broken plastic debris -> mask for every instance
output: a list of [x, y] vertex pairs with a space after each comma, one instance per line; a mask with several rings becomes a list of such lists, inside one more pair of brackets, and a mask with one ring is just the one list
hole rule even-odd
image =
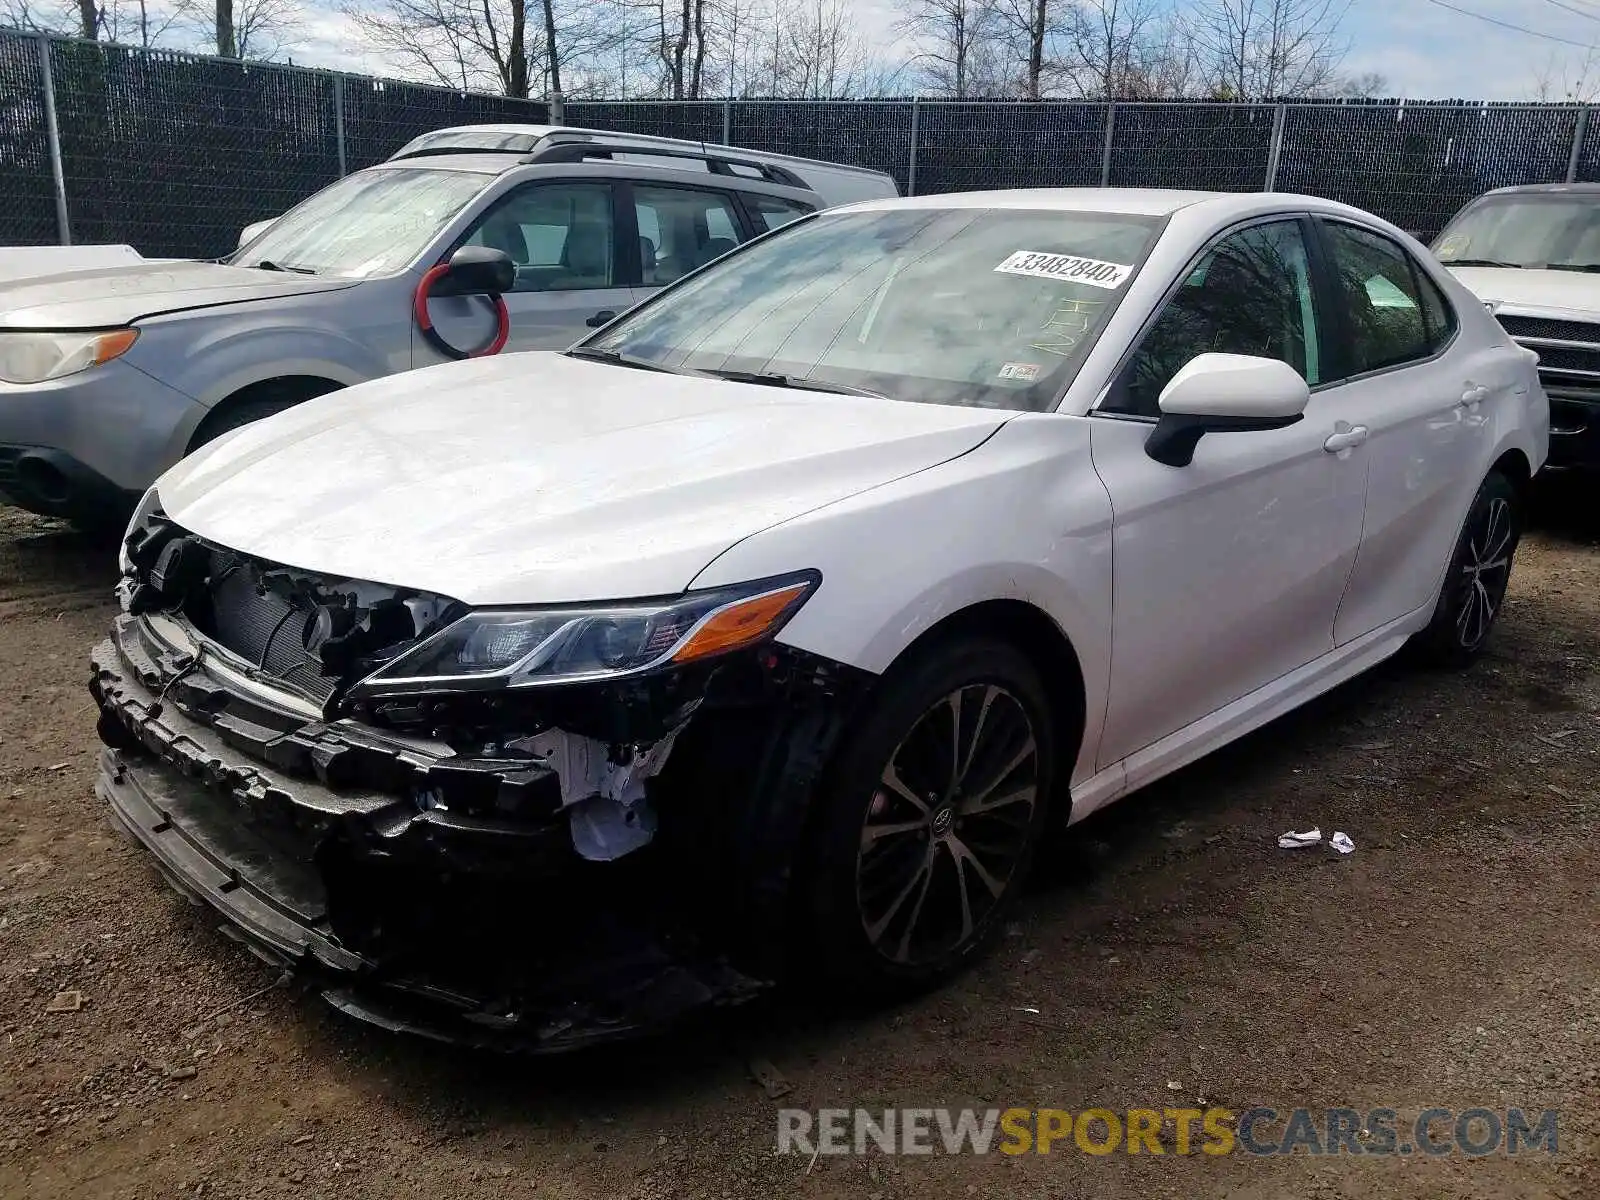
[[591, 861], [611, 861], [641, 848], [652, 840], [657, 827], [655, 812], [649, 805], [640, 802], [630, 806], [603, 796], [596, 795], [569, 806], [569, 827], [575, 850], [582, 857]]
[[662, 769], [676, 737], [676, 729], [649, 747], [627, 749], [627, 761], [615, 761], [607, 744], [554, 728], [511, 745], [543, 757], [558, 776], [563, 804], [569, 810], [571, 834], [576, 852], [590, 861], [609, 861], [639, 849], [653, 838], [656, 827], [655, 815], [646, 798], [644, 782]]
[[752, 1078], [763, 1090], [769, 1098], [775, 1099], [785, 1095], [792, 1090], [792, 1085], [770, 1061], [759, 1057], [750, 1059], [747, 1065]]
[[1347, 834], [1336, 831], [1330, 839], [1330, 845], [1341, 854], [1348, 854], [1354, 851], [1355, 845]]
[[1295, 849], [1318, 845], [1322, 839], [1322, 834], [1319, 826], [1304, 832], [1286, 832], [1278, 836], [1278, 847], [1285, 849]]

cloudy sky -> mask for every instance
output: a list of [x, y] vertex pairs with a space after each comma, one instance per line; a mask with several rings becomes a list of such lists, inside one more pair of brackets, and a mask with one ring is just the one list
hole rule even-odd
[[[1342, 31], [1350, 47], [1344, 66], [1350, 73], [1380, 72], [1399, 95], [1422, 98], [1518, 99], [1534, 97], [1540, 78], [1579, 80], [1587, 59], [1597, 64], [1588, 71], [1592, 84], [1600, 71], [1600, 53], [1586, 49], [1600, 42], [1600, 0], [1441, 0], [1457, 12], [1429, 0], [1353, 0]], [[388, 74], [381, 59], [360, 49], [359, 38], [325, 0], [306, 0], [302, 38], [290, 53], [295, 63]], [[895, 14], [893, 0], [856, 0], [857, 21], [877, 45], [890, 45]], [[1527, 32], [1509, 29], [1481, 17], [1520, 27]]]

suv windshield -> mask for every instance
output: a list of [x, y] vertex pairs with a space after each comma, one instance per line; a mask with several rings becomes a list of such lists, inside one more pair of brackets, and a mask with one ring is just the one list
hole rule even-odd
[[1079, 366], [1160, 232], [1161, 219], [1133, 215], [1037, 210], [899, 209], [824, 215], [793, 224], [663, 294], [587, 344], [587, 352], [608, 354], [631, 364], [724, 374], [797, 388], [863, 390], [901, 400], [1039, 411], [1050, 409]]
[[532, 151], [541, 139], [540, 135], [521, 132], [510, 132], [483, 130], [461, 130], [457, 131], [441, 131], [422, 135], [407, 143], [392, 156], [391, 160], [404, 158], [425, 151], [506, 151], [526, 153]]
[[488, 178], [476, 172], [419, 168], [386, 168], [353, 174], [324, 189], [286, 214], [229, 260], [233, 266], [257, 266], [350, 278], [363, 278], [391, 274], [411, 264], [451, 220], [488, 184]]
[[1435, 242], [1435, 255], [1447, 265], [1600, 270], [1600, 196], [1570, 193], [1488, 196], [1466, 207], [1450, 224]]

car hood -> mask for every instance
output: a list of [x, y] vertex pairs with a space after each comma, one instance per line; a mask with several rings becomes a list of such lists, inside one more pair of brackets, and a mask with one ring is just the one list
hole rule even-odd
[[316, 293], [353, 286], [358, 281], [189, 261], [145, 261], [126, 265], [34, 276], [0, 286], [0, 328], [58, 330], [115, 327], [156, 315], [204, 307]]
[[1570, 315], [1576, 318], [1600, 316], [1600, 275], [1581, 272], [1506, 268], [1461, 267], [1449, 268], [1454, 276], [1475, 295], [1492, 306], [1502, 306], [1520, 311], [1536, 311], [1551, 315]]
[[714, 558], [739, 541], [787, 519], [962, 455], [977, 446], [1014, 413], [841, 396], [631, 369], [546, 353], [525, 353], [422, 369], [331, 394], [231, 434], [178, 464], [157, 483], [162, 507], [180, 525], [224, 546], [305, 570], [435, 592], [475, 604], [531, 604], [675, 594], [684, 589]]

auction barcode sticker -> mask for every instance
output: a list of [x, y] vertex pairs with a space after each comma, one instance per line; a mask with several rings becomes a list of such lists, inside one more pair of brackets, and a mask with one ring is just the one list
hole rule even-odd
[[1122, 285], [1133, 271], [1133, 265], [1107, 262], [1071, 255], [1043, 252], [1017, 251], [995, 268], [996, 272], [1031, 276], [1085, 284], [1103, 289], [1114, 290]]

